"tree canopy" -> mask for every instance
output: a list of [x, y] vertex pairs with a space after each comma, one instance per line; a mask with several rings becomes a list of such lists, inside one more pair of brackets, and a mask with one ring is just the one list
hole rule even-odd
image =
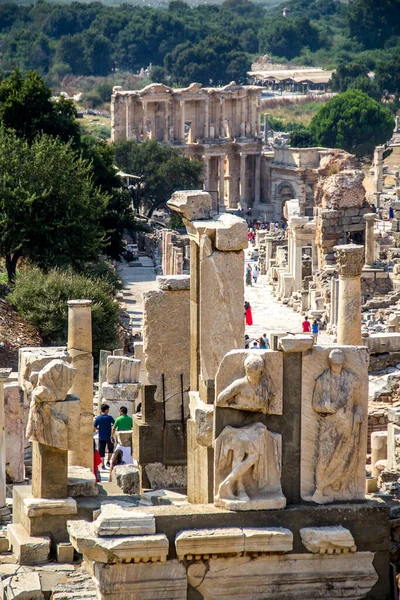
[[17, 262], [20, 257], [31, 260], [42, 268], [48, 268], [54, 266], [73, 265], [85, 260], [96, 259], [100, 250], [106, 245], [106, 234], [101, 224], [108, 202], [107, 196], [93, 185], [91, 165], [72, 150], [71, 145], [46, 135], [35, 138], [31, 144], [12, 133], [7, 133], [2, 127], [0, 135], [0, 254], [5, 256], [9, 280], [13, 281]]
[[384, 143], [392, 136], [394, 125], [394, 120], [389, 110], [385, 108], [360, 90], [350, 90], [338, 95], [327, 102], [313, 118], [308, 129], [317, 145], [343, 149], [349, 152], [359, 155], [371, 153], [376, 146]]
[[134, 200], [137, 207], [142, 206], [148, 216], [151, 216], [155, 209], [164, 205], [169, 199], [174, 191], [178, 189], [200, 189], [203, 165], [200, 161], [190, 160], [183, 155], [182, 151], [162, 144], [154, 140], [140, 143], [130, 141], [118, 143], [115, 150], [117, 164], [129, 174], [139, 176], [140, 182], [135, 193]]

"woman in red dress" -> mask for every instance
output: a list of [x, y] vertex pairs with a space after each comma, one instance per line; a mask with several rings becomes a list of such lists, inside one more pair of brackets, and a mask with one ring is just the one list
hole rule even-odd
[[247, 326], [253, 325], [252, 312], [250, 303], [246, 301], [244, 306], [245, 308], [245, 321]]

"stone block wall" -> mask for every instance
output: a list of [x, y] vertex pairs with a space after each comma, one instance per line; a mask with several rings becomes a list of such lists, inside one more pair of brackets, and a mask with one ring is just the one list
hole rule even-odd
[[361, 208], [355, 207], [336, 210], [319, 207], [315, 207], [316, 237], [316, 242], [318, 246], [319, 255], [318, 260], [320, 269], [327, 264], [335, 264], [334, 246], [348, 243], [351, 241], [358, 244], [364, 244], [365, 240], [365, 224], [364, 215], [371, 211], [370, 207], [364, 206]]
[[361, 296], [363, 304], [374, 297], [376, 295], [382, 295], [387, 294], [393, 290], [393, 283], [389, 272], [386, 272], [382, 270], [370, 270], [363, 270], [361, 278]]

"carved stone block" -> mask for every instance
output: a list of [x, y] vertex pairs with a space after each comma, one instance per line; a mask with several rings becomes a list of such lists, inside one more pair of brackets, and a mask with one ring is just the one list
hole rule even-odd
[[348, 346], [317, 347], [303, 358], [302, 388], [301, 481], [301, 495], [303, 499], [321, 504], [359, 499], [363, 499], [365, 494], [365, 459], [367, 447], [368, 355], [367, 348]]

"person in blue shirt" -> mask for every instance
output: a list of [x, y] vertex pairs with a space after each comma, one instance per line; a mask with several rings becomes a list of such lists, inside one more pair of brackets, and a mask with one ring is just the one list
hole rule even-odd
[[94, 420], [94, 429], [98, 431], [99, 445], [99, 453], [102, 460], [102, 466], [103, 470], [105, 467], [104, 463], [106, 448], [108, 449], [108, 456], [107, 467], [110, 467], [110, 454], [112, 454], [114, 450], [114, 442], [111, 434], [112, 432], [112, 427], [114, 423], [114, 418], [109, 414], [109, 405], [103, 404], [101, 407], [101, 414]]
[[319, 331], [319, 325], [317, 321], [318, 320], [314, 320], [312, 324], [312, 333], [314, 337], [314, 342], [317, 342], [317, 339]]

